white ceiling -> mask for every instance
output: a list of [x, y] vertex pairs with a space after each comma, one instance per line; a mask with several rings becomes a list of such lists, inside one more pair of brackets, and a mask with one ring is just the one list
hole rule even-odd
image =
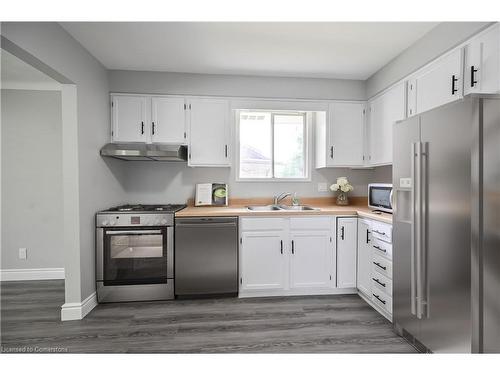
[[274, 22], [270, 23], [174, 22], [68, 22], [61, 25], [108, 69], [181, 72], [194, 73], [225, 74], [356, 79], [366, 79], [438, 24], [431, 22], [336, 22], [322, 23]]
[[4, 50], [0, 50], [1, 58], [1, 80], [2, 88], [17, 88], [21, 89], [25, 88], [34, 89], [55, 89], [59, 88], [59, 83], [50, 77], [21, 60], [15, 56]]

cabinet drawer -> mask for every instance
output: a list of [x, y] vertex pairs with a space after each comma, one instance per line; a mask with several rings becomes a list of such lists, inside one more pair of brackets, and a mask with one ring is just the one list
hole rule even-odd
[[276, 231], [277, 230], [284, 230], [286, 224], [285, 219], [281, 218], [241, 218], [240, 225], [241, 231], [253, 231], [272, 230]]
[[372, 237], [371, 244], [371, 248], [372, 246], [373, 253], [377, 254], [392, 260], [392, 244], [382, 241], [376, 238]]
[[384, 293], [377, 290], [372, 290], [372, 301], [378, 306], [385, 310], [390, 314], [392, 314], [392, 298], [387, 295]]
[[373, 238], [374, 237], [392, 244], [392, 225], [375, 221], [372, 221], [371, 228]]
[[303, 230], [301, 229], [314, 230], [331, 230], [332, 226], [332, 221], [331, 217], [327, 216], [320, 217], [294, 217], [290, 218], [290, 229], [294, 230], [298, 229]]
[[392, 279], [392, 262], [386, 258], [382, 257], [379, 255], [374, 253], [373, 255], [372, 262], [372, 270], [376, 271], [389, 278]]
[[387, 296], [392, 296], [392, 280], [388, 278], [380, 273], [376, 271], [373, 271], [371, 276], [372, 286], [372, 292], [380, 291], [384, 292]]

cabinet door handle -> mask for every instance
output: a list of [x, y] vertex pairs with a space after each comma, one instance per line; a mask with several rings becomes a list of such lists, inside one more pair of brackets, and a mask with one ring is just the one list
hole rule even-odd
[[368, 244], [370, 241], [369, 237], [369, 233], [370, 233], [368, 229], [366, 231], [366, 243]]
[[291, 241], [291, 246], [292, 254], [294, 254], [294, 240]]
[[474, 65], [472, 65], [470, 71], [470, 73], [471, 87], [475, 87], [475, 84], [479, 83], [477, 82], [479, 81], [475, 80], [475, 73], [479, 70], [475, 68]]
[[283, 240], [280, 240], [281, 254], [283, 254]]
[[374, 281], [385, 288], [386, 286], [386, 284], [381, 282], [379, 279], [373, 278], [371, 279]]
[[331, 146], [330, 149], [330, 158], [333, 159], [334, 157], [334, 146]]
[[144, 123], [142, 120], [141, 125], [141, 135], [145, 134], [144, 133]]
[[386, 303], [386, 301], [382, 300], [379, 295], [373, 294], [372, 295], [383, 304], [385, 305]]
[[228, 155], [228, 145], [225, 145], [225, 156], [227, 159]]
[[458, 80], [455, 75], [452, 75], [452, 95], [454, 95], [458, 90], [458, 88], [455, 88], [455, 85]]
[[152, 135], [156, 134], [155, 133], [155, 124], [156, 123], [152, 122]]
[[373, 245], [374, 248], [379, 250], [385, 253], [387, 252], [387, 250], [375, 245]]
[[341, 228], [341, 240], [344, 240], [345, 236], [345, 230], [343, 225]]
[[377, 262], [373, 262], [373, 264], [374, 264], [380, 268], [384, 270], [387, 270], [387, 267], [383, 266], [379, 263]]

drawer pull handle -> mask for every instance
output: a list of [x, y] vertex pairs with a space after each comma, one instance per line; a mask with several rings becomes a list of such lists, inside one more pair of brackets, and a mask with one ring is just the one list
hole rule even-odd
[[385, 236], [387, 234], [384, 232], [382, 232], [375, 230], [372, 231], [381, 235]]
[[377, 283], [385, 288], [386, 286], [386, 284], [381, 282], [379, 279], [373, 278], [372, 279], [373, 281], [377, 282]]
[[373, 245], [374, 248], [380, 250], [378, 251], [383, 251], [381, 252], [387, 253], [387, 250], [375, 245]]
[[387, 267], [383, 266], [379, 263], [378, 262], [374, 262], [372, 263], [384, 270], [387, 270]]
[[386, 303], [387, 302], [383, 300], [378, 296], [380, 295], [372, 294], [373, 296], [383, 304], [385, 305]]

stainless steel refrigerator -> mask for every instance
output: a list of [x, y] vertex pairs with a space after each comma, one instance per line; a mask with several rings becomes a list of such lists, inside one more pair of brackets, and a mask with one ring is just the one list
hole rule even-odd
[[471, 96], [395, 124], [393, 130], [393, 153], [394, 220], [393, 318], [396, 331], [424, 350], [440, 353], [481, 352], [500, 352], [500, 96]]

